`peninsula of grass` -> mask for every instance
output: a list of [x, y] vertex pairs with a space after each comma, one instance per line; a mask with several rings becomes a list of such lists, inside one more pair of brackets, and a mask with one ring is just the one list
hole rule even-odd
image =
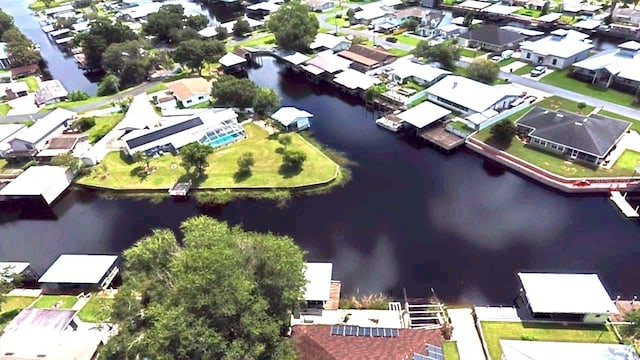
[[32, 297], [6, 296], [4, 304], [3, 302], [0, 309], [0, 333], [5, 328], [18, 313], [35, 301], [36, 298]]
[[[204, 176], [194, 180], [194, 188], [205, 189], [254, 189], [258, 190], [285, 189], [328, 183], [334, 181], [340, 173], [340, 166], [297, 133], [292, 134], [292, 143], [288, 148], [299, 150], [305, 153], [307, 157], [299, 173], [286, 172], [281, 169], [282, 157], [278, 150], [281, 146], [275, 136], [269, 136], [265, 130], [254, 124], [246, 124], [245, 129], [249, 138], [215, 150], [208, 158], [209, 165]], [[100, 188], [115, 190], [166, 190], [179, 180], [183, 181], [189, 178], [181, 165], [181, 157], [168, 154], [152, 159], [149, 164], [152, 171], [148, 174], [141, 175], [144, 165], [134, 162], [127, 156], [119, 152], [110, 152], [104, 159], [101, 164], [91, 169], [88, 173], [77, 180], [77, 184]], [[252, 152], [255, 161], [250, 176], [238, 177], [237, 157], [246, 152]]]
[[566, 69], [562, 70], [556, 70], [540, 79], [540, 82], [555, 86], [578, 93], [609, 102], [625, 106], [638, 106], [635, 102], [635, 98], [632, 94], [609, 88], [594, 85], [588, 82], [581, 81], [570, 76], [570, 69]]
[[56, 295], [43, 295], [33, 306], [34, 308], [45, 309], [49, 309], [53, 308], [60, 309], [70, 309], [74, 306], [78, 299], [74, 296]]
[[603, 325], [599, 325], [592, 326], [575, 324], [567, 325], [551, 323], [537, 323], [505, 322], [481, 322], [482, 331], [487, 345], [491, 360], [500, 360], [502, 355], [502, 350], [499, 341], [500, 339], [540, 341], [574, 342], [597, 343], [618, 343], [615, 333], [610, 328]]
[[78, 316], [81, 320], [85, 322], [96, 323], [108, 321], [110, 319], [111, 309], [114, 300], [110, 298], [93, 296], [83, 307], [78, 314]]
[[460, 360], [459, 352], [458, 351], [457, 342], [453, 341], [446, 341], [441, 345], [443, 345], [443, 349], [444, 357], [445, 360]]

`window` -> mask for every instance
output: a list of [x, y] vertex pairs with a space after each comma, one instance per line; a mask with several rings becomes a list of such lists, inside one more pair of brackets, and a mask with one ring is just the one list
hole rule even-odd
[[540, 145], [546, 147], [547, 142], [543, 140], [540, 140], [539, 143]]
[[557, 65], [557, 59], [554, 58], [552, 61], [552, 65]]
[[25, 144], [25, 147], [29, 150], [33, 150], [33, 146], [30, 144]]
[[203, 97], [202, 95], [198, 97], [198, 100], [203, 100], [204, 99], [204, 95]]
[[526, 56], [527, 59], [530, 59], [531, 57], [531, 53], [527, 53]]
[[185, 102], [188, 104], [189, 104], [193, 101], [190, 99], [189, 99]]

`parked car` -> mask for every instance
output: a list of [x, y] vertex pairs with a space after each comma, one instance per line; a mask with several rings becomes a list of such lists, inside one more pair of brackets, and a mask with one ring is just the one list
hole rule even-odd
[[536, 77], [540, 76], [545, 73], [547, 69], [546, 66], [536, 66], [535, 68], [531, 70], [530, 74], [532, 77]]
[[386, 41], [391, 43], [395, 43], [397, 42], [397, 38], [392, 36], [390, 36], [385, 39]]
[[495, 63], [497, 63], [503, 60], [502, 56], [497, 55], [492, 57], [491, 56], [491, 61]]

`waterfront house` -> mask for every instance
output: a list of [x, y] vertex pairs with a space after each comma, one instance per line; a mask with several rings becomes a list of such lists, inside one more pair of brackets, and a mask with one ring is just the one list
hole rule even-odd
[[35, 104], [38, 106], [54, 103], [65, 99], [68, 95], [67, 91], [59, 80], [55, 79], [52, 80], [42, 81], [38, 90], [36, 90], [35, 97]]
[[19, 281], [21, 283], [31, 283], [35, 281], [39, 277], [37, 273], [31, 266], [30, 262], [0, 262], [0, 281], [11, 282], [15, 280]]
[[411, 81], [427, 87], [431, 86], [451, 73], [448, 71], [429, 64], [419, 63], [416, 59], [411, 56], [407, 56], [399, 59], [385, 68], [385, 72], [390, 76], [392, 81], [401, 84]]
[[38, 120], [32, 125], [17, 133], [13, 139], [9, 141], [11, 149], [9, 154], [13, 157], [20, 156], [33, 156], [46, 145], [47, 140], [62, 133], [76, 118], [76, 113], [59, 107], [44, 117]]
[[167, 86], [176, 99], [185, 107], [189, 107], [209, 101], [211, 90], [211, 84], [206, 79], [199, 77], [194, 78], [186, 78], [167, 83]]
[[335, 7], [335, 2], [331, 0], [306, 0], [305, 3], [310, 7], [311, 11], [318, 12], [323, 12], [331, 9]]
[[312, 74], [314, 78], [320, 77], [324, 77], [328, 79], [333, 79], [333, 76], [339, 72], [345, 70], [351, 66], [352, 62], [342, 57], [332, 53], [332, 51], [328, 50], [317, 54], [317, 56], [307, 61], [303, 69]]
[[573, 73], [578, 76], [583, 78], [593, 84], [609, 87], [613, 86], [627, 91], [631, 91], [635, 92], [640, 86], [640, 43], [633, 41], [628, 41], [621, 44], [616, 48], [605, 50], [577, 63], [573, 64]]
[[39, 65], [35, 64], [30, 64], [32, 65], [27, 65], [10, 69], [12, 79], [17, 79], [31, 75], [38, 74], [40, 71]]
[[473, 29], [459, 36], [459, 44], [464, 47], [479, 48], [494, 52], [501, 52], [508, 49], [513, 49], [517, 47], [520, 42], [526, 39], [526, 36], [519, 33], [503, 29], [495, 25], [485, 25], [475, 29]]
[[501, 339], [499, 340], [503, 355], [501, 360], [530, 360], [534, 359], [557, 360], [563, 360], [568, 358], [586, 360], [639, 360], [638, 356], [632, 345], [593, 343], [556, 342], [544, 341], [507, 340]]
[[397, 57], [385, 49], [379, 46], [373, 47], [369, 47], [358, 44], [353, 44], [349, 49], [339, 52], [338, 55], [344, 58], [352, 61], [351, 68], [363, 72], [367, 72], [369, 71], [391, 63], [397, 59]]
[[335, 76], [333, 80], [334, 82], [345, 89], [351, 93], [355, 93], [358, 91], [366, 91], [367, 89], [380, 83], [381, 81], [376, 77], [369, 75], [363, 73], [353, 69], [346, 69]]
[[330, 34], [322, 33], [318, 33], [310, 45], [310, 49], [315, 53], [323, 51], [329, 50], [335, 53], [344, 50], [348, 49], [351, 45], [351, 41], [342, 36], [337, 36]]
[[157, 13], [160, 9], [163, 3], [153, 2], [136, 5], [132, 7], [128, 7], [119, 11], [118, 17], [130, 21], [134, 21], [139, 22], [145, 20], [150, 14]]
[[593, 46], [588, 39], [589, 35], [573, 30], [558, 29], [551, 32], [550, 35], [537, 40], [527, 41], [521, 44], [521, 54], [520, 59], [538, 65], [544, 65], [556, 68], [563, 69], [571, 65], [588, 57], [589, 53]]
[[119, 272], [119, 256], [115, 255], [64, 254], [59, 256], [38, 280], [44, 293], [58, 293], [62, 292], [71, 293], [75, 293], [85, 291], [95, 291], [109, 288], [111, 284]]
[[425, 101], [411, 108], [396, 115], [402, 122], [408, 124], [416, 133], [424, 130], [428, 128], [433, 124], [442, 123], [446, 120], [451, 113], [449, 109], [444, 108], [428, 101]]
[[75, 14], [75, 10], [72, 4], [71, 3], [47, 9], [46, 10], [45, 8], [44, 13], [48, 18], [53, 19], [59, 17], [67, 17], [71, 16]]
[[50, 161], [55, 156], [65, 154], [71, 152], [79, 155], [88, 150], [89, 145], [87, 141], [87, 134], [79, 134], [64, 134], [53, 137], [48, 140], [47, 141], [42, 149], [36, 155], [36, 159], [43, 161]]
[[522, 286], [516, 301], [519, 308], [527, 309], [534, 319], [564, 322], [576, 322], [598, 324], [605, 324], [610, 315], [619, 313], [617, 309], [600, 280], [597, 274], [571, 274], [549, 273], [518, 273], [518, 277]]
[[303, 130], [310, 127], [311, 124], [310, 119], [314, 115], [306, 111], [298, 109], [294, 107], [282, 107], [270, 116], [288, 130], [297, 131]]
[[51, 205], [70, 185], [74, 177], [74, 175], [70, 169], [66, 167], [52, 166], [31, 166], [8, 184], [4, 188], [0, 189], [0, 199], [7, 200], [14, 200], [39, 204]]
[[272, 13], [276, 12], [280, 7], [279, 3], [275, 1], [268, 1], [264, 2], [260, 2], [250, 5], [246, 7], [247, 11], [247, 15], [252, 17], [263, 18], [267, 16]]
[[27, 95], [29, 91], [29, 88], [26, 82], [18, 81], [19, 82], [14, 82], [4, 85], [5, 93], [8, 100], [16, 99]]
[[7, 50], [7, 43], [5, 42], [0, 42], [0, 69], [9, 69], [11, 65], [9, 60], [9, 56]]
[[636, 10], [636, 9], [632, 7], [624, 8], [626, 7], [617, 6], [613, 12], [612, 22], [631, 26], [636, 28], [640, 26], [640, 9]]
[[534, 107], [516, 122], [517, 126], [521, 133], [526, 134], [530, 146], [544, 150], [572, 160], [577, 160], [592, 165], [600, 165], [609, 153], [620, 140], [630, 127], [631, 123], [621, 120], [614, 119], [596, 114], [586, 116], [562, 110], [555, 112], [538, 107]]
[[222, 65], [224, 72], [229, 73], [241, 71], [245, 69], [247, 62], [245, 58], [240, 56], [233, 53], [228, 53], [221, 57], [218, 62]]

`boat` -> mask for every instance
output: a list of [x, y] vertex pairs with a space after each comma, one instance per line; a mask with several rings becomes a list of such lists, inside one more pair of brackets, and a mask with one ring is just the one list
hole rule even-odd
[[402, 123], [398, 121], [389, 120], [389, 119], [385, 117], [381, 117], [375, 121], [377, 125], [393, 132], [398, 132], [401, 127], [402, 127]]

